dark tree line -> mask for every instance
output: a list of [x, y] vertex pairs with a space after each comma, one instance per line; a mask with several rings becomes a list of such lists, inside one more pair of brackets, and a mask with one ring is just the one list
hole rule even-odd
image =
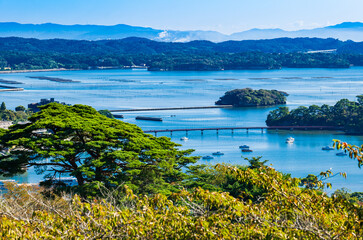
[[290, 111], [287, 107], [281, 107], [270, 112], [265, 123], [269, 126], [334, 126], [343, 127], [348, 132], [354, 134], [363, 134], [363, 95], [359, 95], [356, 102], [343, 99], [337, 102], [333, 107], [325, 104], [321, 106], [313, 105], [307, 107], [301, 106]]
[[220, 97], [220, 99], [214, 104], [219, 105], [232, 105], [235, 107], [240, 107], [261, 106], [267, 106], [271, 105], [286, 104], [286, 97], [287, 93], [275, 90], [268, 90], [262, 89], [258, 90], [254, 90], [250, 88], [245, 88], [243, 89], [236, 89], [226, 92], [224, 96]]
[[210, 53], [214, 52], [225, 53], [260, 52], [269, 53], [282, 53], [305, 52], [319, 50], [337, 49], [338, 52], [345, 53], [362, 54], [363, 50], [362, 43], [358, 43], [350, 41], [343, 42], [332, 38], [325, 39], [315, 38], [283, 38], [259, 40], [228, 41], [217, 43], [206, 41], [193, 41], [184, 43], [168, 42], [159, 42], [143, 38], [131, 37], [118, 40], [104, 40], [94, 41], [57, 39], [41, 40], [29, 38], [9, 37], [5, 38], [0, 38], [0, 52], [12, 50], [20, 52], [56, 53], [69, 54], [76, 53], [80, 54], [101, 55], [105, 53], [120, 54], [159, 54], [174, 53], [195, 54]]
[[[231, 41], [216, 43], [205, 41], [195, 41], [183, 43], [159, 42], [141, 38], [129, 38], [118, 40], [86, 41], [57, 39], [45, 40], [18, 38], [0, 38], [0, 70], [50, 69], [55, 68], [78, 69], [92, 69], [102, 67], [122, 68], [137, 65], [149, 66], [149, 70], [166, 70], [170, 71], [183, 70], [227, 70], [250, 69], [278, 69], [283, 67], [296, 68], [346, 68], [352, 65], [363, 66], [363, 53], [362, 44], [350, 41], [344, 42], [334, 39], [302, 38], [284, 38], [265, 40]], [[327, 49], [336, 49], [338, 54], [310, 53], [306, 52]]]
[[363, 55], [356, 56], [352, 55], [347, 56], [343, 55], [317, 53], [313, 54], [293, 53], [287, 53], [283, 54], [254, 52], [242, 53], [215, 53], [193, 54], [174, 53], [166, 54], [155, 54], [151, 55], [143, 54], [117, 54], [105, 53], [104, 55], [72, 54], [50, 53], [24, 52], [9, 51], [7, 52], [0, 52], [0, 70], [22, 70], [62, 68], [69, 69], [93, 69], [105, 67], [122, 68], [133, 66], [147, 66], [149, 70], [160, 71], [186, 71], [191, 70], [195, 71], [216, 70], [262, 69], [279, 69], [284, 67], [295, 68], [347, 68], [351, 65], [363, 65]]
[[6, 108], [6, 106], [5, 102], [2, 102], [0, 108], [0, 121], [12, 121], [17, 122], [22, 121], [26, 121], [28, 117], [29, 117], [31, 113], [27, 110], [26, 110], [24, 106], [19, 106], [15, 108], [15, 111], [11, 110]]

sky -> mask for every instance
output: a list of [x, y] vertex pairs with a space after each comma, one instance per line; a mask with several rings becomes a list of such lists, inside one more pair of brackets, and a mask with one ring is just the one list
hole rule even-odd
[[363, 0], [0, 0], [0, 22], [38, 23], [56, 23], [69, 25], [76, 24], [88, 24], [107, 25], [126, 24], [136, 26], [150, 27], [164, 30], [212, 30], [227, 34], [255, 28], [280, 28], [286, 30], [308, 29], [337, 24], [343, 22], [363, 22]]

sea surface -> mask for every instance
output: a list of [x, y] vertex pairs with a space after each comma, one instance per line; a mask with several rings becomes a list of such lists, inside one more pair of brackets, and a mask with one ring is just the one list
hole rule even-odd
[[[39, 101], [42, 98], [53, 98], [57, 101], [73, 104], [89, 104], [98, 110], [105, 109], [120, 109], [206, 106], [211, 106], [227, 91], [238, 88], [273, 89], [284, 91], [290, 94], [287, 99], [287, 107], [292, 108], [314, 104], [332, 104], [343, 98], [354, 100], [356, 95], [363, 94], [363, 67], [356, 67], [348, 69], [301, 69], [226, 71], [194, 72], [151, 72], [144, 70], [109, 70], [71, 71], [0, 74], [0, 79], [17, 81], [23, 83], [10, 86], [25, 88], [24, 92], [0, 92], [0, 101], [5, 101], [8, 109], [13, 109], [17, 106]], [[345, 135], [339, 132], [319, 131], [271, 131], [251, 130], [247, 132], [243, 130], [225, 131], [204, 131], [203, 136], [199, 131], [158, 134], [158, 136], [167, 136], [176, 142], [182, 144], [181, 149], [195, 148], [194, 155], [204, 156], [216, 151], [220, 151], [226, 154], [208, 161], [201, 159], [198, 163], [211, 164], [219, 163], [240, 164], [248, 164], [244, 157], [261, 156], [275, 168], [296, 177], [303, 177], [331, 169], [334, 173], [347, 172], [347, 180], [337, 175], [327, 181], [333, 183], [333, 190], [344, 187], [356, 191], [363, 191], [363, 169], [359, 169], [356, 160], [335, 155], [338, 151], [321, 151], [322, 146], [332, 145], [332, 139], [339, 139], [354, 144], [363, 144], [363, 137]], [[267, 113], [279, 106], [269, 107], [225, 109], [205, 109], [122, 113], [125, 117], [123, 121], [136, 124], [144, 130], [184, 128], [252, 126], [264, 126]], [[43, 177], [35, 174], [32, 168], [26, 174], [12, 178], [22, 182], [39, 182]], [[72, 83], [62, 83], [31, 78], [27, 76], [40, 76], [55, 77], [80, 81]], [[136, 116], [162, 117], [164, 122], [156, 122], [135, 120]], [[255, 152], [242, 154], [238, 146], [248, 144]], [[295, 138], [295, 144], [286, 144], [285, 139], [291, 136]], [[188, 136], [189, 141], [181, 141], [180, 137]]]

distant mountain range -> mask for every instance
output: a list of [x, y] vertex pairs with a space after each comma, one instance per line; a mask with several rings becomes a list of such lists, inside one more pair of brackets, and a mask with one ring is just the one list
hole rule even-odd
[[320, 28], [305, 30], [291, 31], [287, 31], [280, 29], [253, 29], [246, 31], [234, 33], [230, 35], [226, 35], [215, 31], [187, 31], [161, 30], [145, 27], [138, 27], [121, 24], [112, 26], [94, 25], [65, 25], [49, 23], [41, 24], [23, 24], [11, 22], [0, 23], [0, 37], [18, 37], [44, 39], [52, 39], [57, 38], [61, 39], [84, 40], [94, 40], [121, 39], [129, 37], [139, 37], [157, 41], [170, 42], [187, 42], [197, 40], [206, 40], [214, 42], [219, 42], [231, 40], [247, 40], [270, 39], [285, 37], [292, 38], [304, 37], [331, 38], [335, 38], [341, 40], [363, 41], [363, 23], [359, 22], [346, 22], [336, 25]]

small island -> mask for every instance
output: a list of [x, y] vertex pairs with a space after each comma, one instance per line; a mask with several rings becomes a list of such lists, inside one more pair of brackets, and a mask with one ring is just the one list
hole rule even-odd
[[267, 126], [329, 126], [344, 130], [346, 133], [356, 135], [363, 135], [363, 95], [357, 95], [357, 101], [350, 101], [347, 99], [340, 99], [335, 105], [331, 106], [325, 104], [321, 106], [315, 105], [307, 106], [301, 106], [291, 110], [287, 107], [279, 107], [279, 108], [269, 112], [266, 121]]
[[215, 104], [218, 105], [232, 105], [235, 107], [244, 107], [265, 106], [278, 105], [282, 104], [286, 104], [286, 96], [289, 95], [285, 92], [274, 90], [268, 90], [262, 89], [258, 90], [254, 90], [250, 88], [245, 88], [243, 89], [236, 89], [226, 92], [225, 95], [220, 98]]

